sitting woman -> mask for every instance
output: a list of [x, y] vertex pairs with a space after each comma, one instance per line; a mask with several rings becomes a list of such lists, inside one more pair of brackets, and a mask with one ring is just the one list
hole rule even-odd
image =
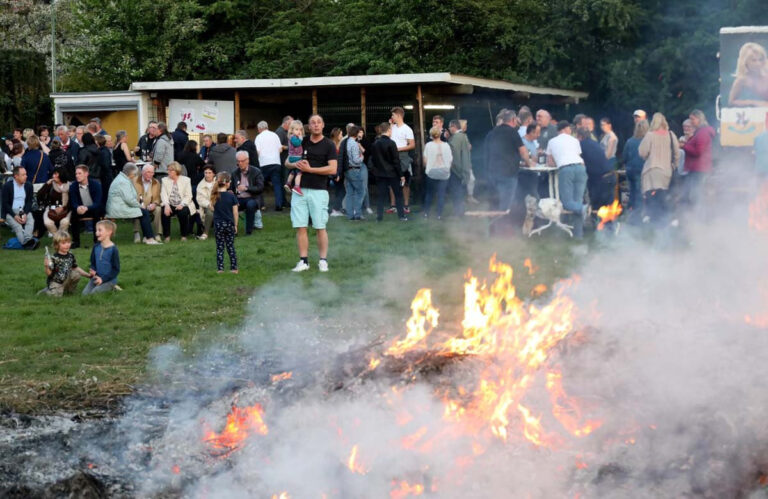
[[168, 166], [168, 176], [162, 179], [161, 189], [162, 219], [163, 234], [166, 242], [170, 241], [171, 218], [176, 215], [179, 220], [181, 240], [185, 242], [189, 231], [190, 217], [196, 212], [193, 201], [191, 183], [189, 177], [181, 175], [182, 167], [179, 162], [173, 161]]
[[123, 170], [110, 184], [106, 206], [106, 215], [108, 218], [123, 219], [139, 219], [144, 237], [143, 242], [149, 245], [160, 244], [155, 239], [150, 220], [149, 210], [141, 208], [137, 192], [134, 186], [134, 181], [138, 175], [138, 167], [134, 164], [129, 162], [124, 165]]
[[215, 168], [211, 165], [206, 165], [204, 169], [204, 178], [198, 183], [196, 193], [196, 199], [198, 206], [198, 213], [202, 220], [203, 230], [199, 235], [199, 239], [207, 239], [211, 227], [213, 222], [213, 207], [211, 203], [211, 195], [216, 184], [215, 177]]
[[43, 207], [43, 221], [46, 228], [51, 234], [56, 234], [59, 230], [63, 231], [67, 231], [70, 225], [71, 214], [69, 208], [69, 182], [64, 181], [65, 174], [63, 168], [55, 168], [53, 172], [52, 176], [38, 194], [38, 200], [44, 189], [45, 193], [47, 206]]

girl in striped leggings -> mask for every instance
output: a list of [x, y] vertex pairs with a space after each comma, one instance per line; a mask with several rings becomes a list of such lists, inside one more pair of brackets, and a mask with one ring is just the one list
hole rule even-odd
[[230, 190], [231, 176], [226, 172], [219, 172], [216, 177], [216, 188], [212, 189], [211, 202], [214, 212], [213, 220], [216, 245], [218, 274], [224, 272], [224, 252], [225, 246], [230, 259], [231, 273], [238, 273], [238, 267], [234, 244], [234, 239], [237, 232], [238, 210], [238, 200]]

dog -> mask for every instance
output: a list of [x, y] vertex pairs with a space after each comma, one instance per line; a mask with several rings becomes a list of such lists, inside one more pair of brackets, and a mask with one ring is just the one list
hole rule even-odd
[[[531, 230], [526, 234], [530, 237], [535, 234], [539, 234], [548, 227], [554, 224], [569, 234], [573, 238], [572, 228], [574, 227], [561, 222], [560, 218], [563, 212], [563, 206], [560, 200], [553, 198], [541, 198], [536, 205], [529, 201], [528, 198], [535, 200], [532, 196], [526, 196], [526, 207], [529, 212], [531, 206], [536, 206], [529, 226], [533, 228], [533, 218], [537, 217], [548, 220], [548, 223], [536, 229]], [[529, 223], [529, 217], [527, 213], [523, 228], [524, 234]]]

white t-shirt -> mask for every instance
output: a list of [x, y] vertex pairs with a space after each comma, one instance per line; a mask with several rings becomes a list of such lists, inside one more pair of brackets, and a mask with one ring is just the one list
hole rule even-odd
[[546, 154], [552, 156], [557, 167], [573, 164], [583, 164], [584, 162], [581, 156], [581, 149], [580, 142], [574, 137], [568, 134], [562, 133], [548, 141]]
[[254, 142], [257, 150], [259, 163], [260, 166], [273, 165], [280, 165], [280, 154], [282, 147], [279, 136], [274, 132], [265, 129], [257, 135]]
[[437, 143], [433, 141], [426, 144], [424, 151], [425, 163], [425, 174], [432, 179], [441, 180], [447, 180], [450, 175], [450, 170], [453, 158], [451, 149], [448, 143], [443, 142]]
[[405, 123], [399, 126], [394, 123], [391, 127], [392, 132], [391, 134], [391, 138], [395, 143], [398, 149], [407, 146], [408, 140], [414, 140], [414, 134], [412, 129]]

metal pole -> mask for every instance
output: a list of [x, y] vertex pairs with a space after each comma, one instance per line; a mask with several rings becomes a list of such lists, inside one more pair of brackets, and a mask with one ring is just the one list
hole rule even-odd
[[56, 92], [56, 66], [55, 43], [56, 36], [55, 27], [55, 21], [56, 13], [55, 0], [51, 1], [51, 88], [52, 94]]

